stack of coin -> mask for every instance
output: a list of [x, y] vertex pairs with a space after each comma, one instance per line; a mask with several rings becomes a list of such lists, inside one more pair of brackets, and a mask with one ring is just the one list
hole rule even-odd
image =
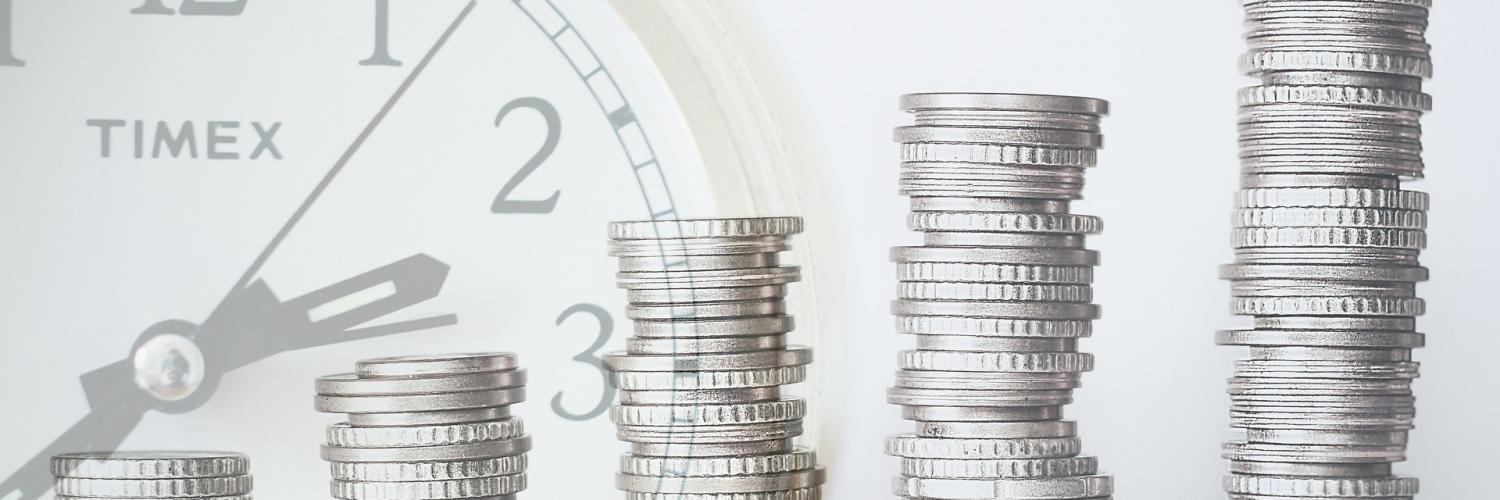
[[1097, 458], [1082, 455], [1075, 422], [1062, 419], [1062, 407], [1071, 402], [1082, 373], [1093, 368], [1093, 356], [1077, 351], [1077, 339], [1088, 336], [1100, 309], [1092, 303], [1092, 274], [1099, 255], [1084, 247], [1085, 236], [1102, 230], [1099, 218], [1069, 213], [1070, 201], [1081, 198], [1084, 169], [1094, 166], [1102, 143], [1099, 124], [1109, 105], [1103, 100], [1077, 97], [1011, 94], [935, 93], [902, 96], [901, 109], [915, 114], [915, 124], [895, 130], [902, 154], [900, 191], [911, 198], [908, 228], [924, 233], [924, 246], [893, 248], [900, 288], [892, 308], [899, 332], [915, 336], [917, 349], [900, 352], [895, 386], [888, 391], [889, 402], [902, 406], [904, 417], [916, 422], [916, 432], [888, 438], [886, 452], [900, 458], [900, 473], [893, 490], [901, 497], [929, 499], [1074, 499], [1108, 497], [1114, 489], [1111, 476], [1098, 474]]
[[245, 456], [236, 453], [186, 451], [119, 451], [95, 453], [73, 453], [54, 456], [50, 463], [55, 480], [55, 499], [60, 500], [75, 500], [174, 499], [251, 500], [252, 479], [248, 472], [249, 463]]
[[1244, 72], [1262, 79], [1262, 84], [1239, 92], [1242, 187], [1236, 198], [1232, 237], [1237, 259], [1220, 273], [1232, 283], [1232, 313], [1254, 317], [1252, 328], [1218, 333], [1220, 344], [1250, 347], [1250, 358], [1239, 362], [1230, 383], [1232, 425], [1245, 436], [1224, 445], [1231, 465], [1224, 486], [1232, 498], [1410, 498], [1418, 491], [1417, 479], [1392, 476], [1392, 463], [1403, 460], [1415, 409], [1410, 383], [1418, 375], [1411, 349], [1422, 346], [1425, 337], [1414, 329], [1425, 304], [1415, 294], [1416, 283], [1428, 277], [1417, 256], [1425, 244], [1427, 194], [1403, 190], [1400, 182], [1423, 174], [1419, 120], [1432, 101], [1420, 88], [1432, 69], [1425, 39], [1429, 0], [1246, 0], [1248, 53], [1241, 61]]
[[789, 238], [803, 229], [800, 217], [682, 220], [613, 223], [609, 226], [610, 254], [618, 257], [617, 285], [627, 290], [627, 314], [635, 326], [625, 352], [605, 356], [621, 398], [610, 413], [620, 439], [629, 443], [631, 451], [622, 457], [617, 485], [632, 500], [726, 499], [745, 500], [816, 500], [824, 479], [812, 450], [792, 444], [803, 432], [806, 401], [783, 396], [781, 386], [804, 381], [812, 353], [805, 347], [787, 346], [785, 335], [794, 328], [784, 304], [787, 285], [800, 279], [799, 268], [779, 265], [778, 253], [789, 249]]
[[318, 411], [346, 413], [349, 421], [329, 425], [321, 456], [331, 464], [331, 495], [340, 500], [426, 500], [509, 497], [526, 488], [527, 453], [532, 440], [524, 431], [523, 420], [512, 416], [509, 407], [524, 400], [525, 373], [512, 353], [472, 353], [389, 357], [358, 361], [355, 372], [318, 378], [316, 404]]

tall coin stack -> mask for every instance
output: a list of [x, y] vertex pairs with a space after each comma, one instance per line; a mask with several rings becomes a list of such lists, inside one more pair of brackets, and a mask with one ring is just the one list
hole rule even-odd
[[1084, 247], [1085, 236], [1101, 231], [1100, 218], [1069, 213], [1070, 201], [1081, 198], [1084, 170], [1095, 165], [1102, 142], [1099, 124], [1109, 105], [1103, 100], [1076, 97], [1009, 94], [935, 93], [902, 96], [901, 109], [915, 114], [915, 125], [895, 129], [902, 156], [900, 189], [912, 202], [907, 227], [925, 233], [923, 246], [893, 248], [899, 285], [893, 308], [898, 331], [915, 336], [917, 349], [900, 352], [895, 386], [888, 390], [888, 401], [903, 407], [903, 417], [916, 422], [916, 433], [889, 437], [885, 452], [900, 458], [900, 476], [894, 483], [895, 494], [910, 499], [1074, 499], [1108, 497], [1113, 491], [1112, 477], [1098, 474], [1097, 458], [1082, 455], [1075, 422], [1061, 419], [1083, 372], [1093, 369], [1093, 356], [1077, 352], [1077, 339], [1088, 336], [1100, 309], [1092, 303], [1092, 274], [1099, 255]]
[[627, 290], [628, 314], [635, 327], [625, 352], [605, 356], [621, 398], [610, 414], [621, 440], [629, 442], [631, 451], [622, 457], [616, 485], [632, 500], [818, 500], [824, 476], [811, 449], [794, 446], [793, 438], [802, 435], [806, 401], [782, 396], [781, 386], [804, 381], [812, 353], [808, 348], [787, 346], [786, 335], [794, 325], [783, 304], [788, 284], [800, 280], [799, 268], [779, 265], [778, 253], [789, 249], [789, 238], [802, 230], [802, 219], [792, 217], [611, 223], [609, 227], [610, 254], [618, 257], [617, 285]]
[[318, 411], [348, 414], [348, 421], [329, 425], [321, 455], [330, 463], [332, 497], [342, 500], [427, 500], [512, 498], [526, 487], [527, 452], [531, 447], [531, 437], [525, 434], [522, 419], [512, 416], [509, 407], [524, 400], [525, 371], [518, 369], [516, 355], [509, 353], [473, 353], [465, 354], [404, 356], [359, 360], [354, 373], [325, 376], [316, 381]]
[[1411, 498], [1418, 491], [1417, 479], [1392, 476], [1392, 463], [1403, 460], [1415, 410], [1410, 384], [1419, 371], [1411, 350], [1424, 344], [1424, 335], [1415, 332], [1415, 318], [1425, 307], [1414, 286], [1428, 276], [1417, 257], [1425, 242], [1427, 194], [1401, 189], [1401, 180], [1422, 177], [1419, 117], [1431, 107], [1431, 97], [1421, 92], [1422, 79], [1432, 72], [1425, 36], [1428, 0], [1246, 0], [1248, 50], [1241, 67], [1263, 84], [1241, 90], [1239, 123], [1242, 188], [1237, 194], [1232, 237], [1237, 259], [1220, 273], [1232, 283], [1232, 313], [1253, 317], [1253, 328], [1218, 333], [1219, 344], [1250, 347], [1250, 359], [1239, 361], [1230, 384], [1232, 426], [1245, 432], [1243, 438], [1225, 444], [1225, 457], [1231, 461], [1224, 487], [1232, 499], [1291, 498]]
[[120, 451], [93, 453], [73, 453], [54, 456], [51, 461], [52, 473], [55, 479], [54, 493], [57, 500], [135, 500], [158, 499], [191, 500], [251, 500], [253, 481], [248, 472], [249, 461], [243, 454], [215, 452], [180, 451]]

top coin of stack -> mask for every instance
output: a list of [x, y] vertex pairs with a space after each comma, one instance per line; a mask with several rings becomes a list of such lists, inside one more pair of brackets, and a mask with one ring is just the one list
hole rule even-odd
[[1062, 420], [1062, 407], [1071, 402], [1082, 372], [1092, 369], [1093, 356], [1077, 351], [1077, 339], [1088, 336], [1100, 310], [1092, 302], [1092, 273], [1098, 253], [1084, 248], [1084, 238], [1103, 229], [1099, 218], [1068, 213], [1070, 201], [1081, 197], [1084, 170], [1095, 165], [1102, 138], [1098, 122], [1107, 111], [1106, 101], [1079, 97], [1009, 94], [937, 93], [902, 96], [901, 107], [915, 115], [915, 125], [896, 129], [902, 152], [901, 191], [912, 199], [907, 227], [924, 233], [925, 245], [892, 249], [900, 287], [893, 307], [898, 331], [916, 336], [917, 349], [900, 353], [895, 386], [888, 391], [888, 401], [902, 406], [905, 418], [916, 421], [917, 433], [890, 437], [885, 450], [901, 459], [901, 474], [894, 486], [897, 496], [928, 499], [1074, 499], [1108, 497], [1113, 491], [1112, 477], [1099, 474], [1096, 458], [1082, 455], [1074, 421]]
[[215, 500], [250, 500], [253, 483], [248, 471], [249, 464], [246, 456], [235, 453], [188, 451], [118, 451], [97, 453], [74, 453], [58, 455], [51, 459], [52, 474], [55, 478], [55, 497], [59, 500], [124, 499], [178, 499], [211, 498]]
[[1423, 176], [1420, 116], [1431, 108], [1431, 97], [1422, 92], [1422, 79], [1433, 73], [1426, 33], [1429, 0], [1246, 0], [1248, 50], [1241, 67], [1263, 84], [1241, 90], [1239, 127], [1242, 187], [1236, 198], [1232, 239], [1237, 259], [1220, 274], [1232, 282], [1232, 313], [1254, 317], [1253, 329], [1219, 332], [1219, 343], [1251, 347], [1251, 358], [1238, 363], [1230, 385], [1232, 426], [1245, 431], [1244, 439], [1225, 444], [1225, 457], [1231, 461], [1224, 488], [1235, 498], [1409, 498], [1417, 492], [1417, 479], [1392, 476], [1392, 463], [1404, 460], [1408, 429], [1412, 429], [1416, 406], [1410, 385], [1418, 372], [1410, 350], [1423, 345], [1425, 336], [1415, 331], [1415, 318], [1425, 307], [1414, 286], [1428, 277], [1417, 256], [1425, 244], [1427, 194], [1401, 189], [1401, 181]]
[[793, 446], [793, 438], [802, 435], [806, 401], [782, 396], [780, 386], [804, 381], [812, 353], [806, 347], [788, 346], [785, 335], [794, 328], [784, 304], [787, 285], [800, 279], [799, 268], [780, 266], [778, 253], [789, 249], [789, 238], [802, 230], [802, 219], [794, 217], [619, 222], [609, 225], [610, 253], [619, 259], [618, 285], [626, 290], [635, 333], [624, 352], [605, 356], [620, 392], [619, 404], [610, 410], [620, 439], [631, 443], [631, 452], [623, 456], [616, 485], [635, 500], [706, 499], [767, 500], [816, 500], [824, 477], [811, 450]]
[[322, 457], [330, 462], [332, 495], [340, 500], [434, 500], [507, 497], [526, 489], [527, 458], [532, 443], [520, 418], [511, 416], [509, 406], [524, 401], [525, 374], [512, 353], [470, 353], [389, 357], [358, 361], [355, 372], [318, 378], [316, 404], [318, 411], [348, 414], [348, 422], [332, 424], [327, 430], [327, 444], [322, 447]]

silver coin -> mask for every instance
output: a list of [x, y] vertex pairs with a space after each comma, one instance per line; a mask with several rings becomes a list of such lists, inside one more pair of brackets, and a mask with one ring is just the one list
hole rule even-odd
[[740, 425], [801, 419], [806, 415], [806, 402], [797, 398], [776, 401], [729, 404], [640, 405], [616, 405], [609, 410], [611, 419], [616, 425], [635, 426], [664, 426], [688, 428], [695, 426]]
[[519, 474], [526, 472], [528, 465], [527, 456], [523, 454], [511, 456], [480, 459], [433, 462], [392, 462], [348, 463], [330, 462], [331, 477], [335, 480], [366, 482], [432, 481], [462, 479]]
[[1380, 446], [1403, 445], [1407, 443], [1408, 431], [1345, 431], [1339, 432], [1267, 429], [1247, 429], [1246, 434], [1247, 441], [1257, 443], [1300, 444], [1351, 446]]
[[727, 444], [791, 439], [803, 435], [803, 423], [799, 420], [743, 425], [676, 427], [624, 426], [617, 426], [617, 437], [623, 441], [646, 444], [679, 444], [683, 443], [706, 444]]
[[1411, 478], [1304, 478], [1270, 477], [1230, 474], [1225, 477], [1224, 484], [1225, 490], [1230, 493], [1241, 494], [1304, 497], [1329, 496], [1389, 497], [1413, 496], [1419, 491], [1418, 480]]
[[634, 372], [683, 372], [766, 369], [806, 365], [812, 361], [812, 354], [810, 349], [803, 347], [790, 347], [783, 350], [726, 354], [696, 354], [681, 356], [659, 355], [641, 355], [622, 353], [614, 353], [606, 354], [604, 360], [606, 366], [612, 370]]
[[773, 474], [712, 477], [672, 476], [646, 476], [623, 474], [617, 475], [616, 486], [624, 491], [647, 492], [658, 492], [678, 494], [702, 494], [721, 495], [739, 493], [781, 491], [808, 488], [820, 485], [825, 481], [823, 469], [808, 469]]
[[1235, 473], [1252, 474], [1274, 476], [1292, 476], [1357, 477], [1367, 477], [1388, 476], [1393, 471], [1390, 463], [1363, 464], [1309, 464], [1262, 462], [1230, 461], [1229, 471]]
[[700, 354], [720, 354], [754, 352], [781, 349], [786, 346], [786, 335], [768, 335], [766, 336], [745, 336], [698, 338], [628, 338], [626, 345], [628, 353], [645, 355]]
[[1040, 391], [1030, 391], [962, 390], [892, 387], [887, 390], [887, 402], [898, 405], [911, 406], [964, 407], [1030, 407], [1034, 406], [1047, 407], [1060, 406], [1073, 403], [1072, 390]]
[[509, 407], [484, 407], [471, 409], [436, 411], [423, 411], [396, 413], [356, 413], [347, 415], [350, 424], [357, 427], [381, 426], [443, 425], [497, 420], [512, 417]]
[[807, 375], [806, 365], [800, 366], [747, 370], [693, 372], [640, 372], [612, 371], [612, 380], [620, 390], [646, 391], [717, 390], [777, 386], [797, 383], [805, 380]]
[[525, 387], [477, 391], [445, 393], [374, 396], [350, 396], [316, 395], [315, 400], [317, 410], [325, 412], [354, 413], [390, 413], [455, 410], [512, 405], [525, 400]]
[[1092, 334], [1092, 323], [1088, 320], [1043, 320], [1004, 318], [980, 318], [949, 316], [897, 316], [897, 331], [901, 333], [920, 335], [945, 335], [1010, 337], [1075, 338], [1087, 337]]
[[1098, 264], [1098, 255], [1096, 251], [1079, 249], [981, 248], [902, 247], [896, 247], [891, 250], [891, 259], [898, 263], [921, 262], [955, 262], [989, 264], [1022, 264], [1068, 266], [1090, 266]]
[[900, 282], [898, 286], [897, 295], [899, 299], [918, 300], [1015, 301], [1068, 302], [1081, 303], [1090, 302], [1093, 298], [1092, 287], [1088, 285], [981, 283], [907, 282]]
[[660, 321], [638, 320], [634, 321], [633, 330], [636, 337], [645, 338], [661, 338], [745, 336], [756, 336], [773, 335], [791, 332], [796, 327], [792, 316], [780, 315], [743, 318], [717, 319], [691, 319]]
[[1085, 236], [1077, 234], [964, 232], [929, 231], [923, 233], [923, 244], [927, 246], [940, 247], [948, 246], [1017, 247], [1082, 248], [1085, 243]]
[[321, 455], [324, 460], [343, 463], [394, 462], [424, 462], [470, 460], [520, 455], [530, 450], [532, 445], [531, 436], [521, 436], [513, 439], [450, 445], [415, 447], [383, 448], [346, 448], [325, 445], [321, 447]]
[[56, 477], [107, 479], [166, 479], [235, 476], [247, 474], [249, 461], [243, 454], [226, 452], [182, 451], [114, 451], [108, 452], [68, 453], [53, 456], [50, 463], [52, 475]]
[[416, 377], [386, 378], [362, 378], [353, 373], [324, 376], [316, 380], [316, 394], [343, 396], [376, 396], [449, 393], [456, 392], [490, 390], [525, 386], [527, 371], [520, 369], [513, 370]]
[[1102, 221], [1096, 217], [1064, 213], [969, 212], [911, 212], [907, 218], [908, 228], [918, 231], [1026, 233], [1095, 234], [1102, 231]]
[[1022, 373], [1000, 372], [996, 373], [976, 372], [960, 372], [897, 370], [895, 387], [942, 389], [1022, 391], [1037, 390], [1046, 391], [1072, 389], [1080, 386], [1080, 376], [1076, 373]]
[[712, 457], [692, 458], [640, 456], [629, 454], [622, 456], [620, 462], [620, 473], [628, 475], [705, 477], [773, 474], [810, 469], [816, 466], [816, 455], [810, 449], [800, 448], [792, 452], [767, 455], [756, 455], [740, 457]]
[[987, 459], [945, 459], [901, 458], [900, 475], [909, 477], [959, 479], [1036, 479], [1090, 475], [1098, 473], [1098, 459], [1090, 456], [1041, 459]]
[[708, 288], [628, 290], [626, 299], [633, 304], [673, 304], [734, 301], [751, 301], [784, 298], [786, 291], [784, 284], [771, 286]]
[[387, 357], [362, 360], [356, 363], [356, 374], [361, 377], [418, 377], [432, 375], [451, 375], [455, 374], [512, 370], [517, 367], [516, 355], [512, 353], [464, 353], [458, 354], [421, 355]]
[[214, 497], [246, 495], [252, 492], [253, 480], [248, 474], [216, 477], [196, 477], [161, 479], [108, 479], [59, 477], [54, 480], [54, 491], [59, 495], [81, 497], [114, 498], [171, 498], [194, 497]]
[[619, 392], [619, 405], [679, 405], [696, 403], [713, 404], [724, 404], [747, 403], [777, 400], [781, 398], [780, 387], [764, 387], [714, 390], [693, 389], [689, 390], [659, 390], [653, 391], [631, 390], [623, 390]]
[[950, 335], [943, 336], [935, 335], [917, 336], [916, 343], [918, 349], [944, 351], [1000, 351], [1023, 352], [1071, 352], [1077, 350], [1077, 340], [1070, 338], [1021, 338], [999, 337], [974, 337]]
[[717, 458], [789, 453], [796, 449], [791, 439], [782, 439], [762, 441], [744, 441], [729, 443], [697, 443], [688, 438], [683, 438], [678, 441], [670, 443], [648, 443], [634, 442], [630, 443], [630, 452], [635, 455], [659, 457], [690, 457], [699, 458], [708, 457]]
[[757, 217], [746, 218], [695, 219], [611, 222], [608, 228], [609, 238], [617, 240], [654, 240], [672, 238], [753, 238], [771, 236], [787, 236], [799, 233], [803, 230], [803, 220], [799, 217]]
[[616, 282], [621, 288], [638, 290], [655, 289], [678, 289], [763, 286], [787, 284], [801, 280], [800, 268], [793, 266], [724, 270], [686, 271], [658, 271], [624, 272], [616, 273]]
[[661, 259], [683, 256], [707, 256], [770, 253], [790, 250], [791, 246], [786, 236], [695, 238], [634, 240], [612, 240], [608, 241], [609, 255], [619, 257], [650, 257]]
[[927, 370], [951, 372], [1004, 372], [1037, 373], [1080, 372], [1091, 371], [1093, 367], [1093, 355], [1085, 353], [1067, 353], [1063, 352], [1047, 353], [935, 351], [908, 350], [898, 353], [898, 368], [908, 370]]
[[1020, 212], [1061, 213], [1069, 210], [1069, 203], [1065, 200], [1031, 200], [1008, 198], [931, 197], [911, 197], [911, 211], [994, 212]]
[[386, 427], [356, 427], [346, 423], [332, 424], [326, 431], [327, 443], [331, 446], [347, 448], [379, 448], [436, 446], [513, 439], [524, 435], [524, 423], [519, 419], [512, 418], [487, 422], [441, 425]]
[[897, 299], [891, 302], [891, 312], [896, 315], [905, 316], [941, 316], [986, 317], [1054, 320], [1090, 320], [1099, 318], [1100, 309], [1097, 305], [1084, 303], [969, 301], [922, 301]]
[[786, 305], [779, 299], [750, 301], [686, 304], [631, 304], [626, 307], [626, 316], [631, 319], [669, 320], [687, 318], [730, 318], [775, 315], [784, 314]]
[[1075, 437], [1053, 438], [981, 439], [934, 438], [911, 435], [895, 435], [887, 439], [885, 450], [888, 455], [909, 458], [964, 459], [1018, 459], [1063, 458], [1077, 456], [1081, 447], [1081, 441]]
[[1103, 497], [1113, 494], [1113, 479], [1106, 475], [1090, 475], [1056, 478], [1018, 479], [946, 479], [907, 477], [898, 478], [895, 482], [894, 493], [903, 497], [968, 499], [989, 498], [1064, 499], [1081, 499]]
[[928, 407], [906, 406], [902, 408], [902, 418], [915, 421], [983, 422], [1033, 421], [1062, 419], [1062, 406], [1048, 407]]
[[331, 482], [331, 493], [334, 498], [342, 500], [378, 500], [401, 499], [426, 500], [444, 500], [509, 495], [525, 490], [527, 482], [525, 473], [513, 475], [431, 481], [389, 482], [360, 482], [335, 480]]
[[1008, 439], [1021, 438], [1059, 438], [1077, 436], [1077, 422], [1062, 420], [1059, 421], [1013, 422], [917, 422], [917, 435], [927, 437], [974, 438]]
[[702, 256], [675, 256], [664, 259], [660, 256], [632, 257], [617, 257], [617, 267], [620, 272], [699, 270], [714, 270], [775, 267], [779, 262], [775, 253], [714, 255]]

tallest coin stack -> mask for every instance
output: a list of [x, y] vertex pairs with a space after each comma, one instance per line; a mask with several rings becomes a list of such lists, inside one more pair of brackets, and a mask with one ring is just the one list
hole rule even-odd
[[1093, 356], [1077, 351], [1077, 339], [1088, 336], [1100, 310], [1092, 302], [1092, 274], [1099, 255], [1084, 247], [1085, 236], [1101, 230], [1099, 218], [1069, 213], [1070, 201], [1081, 197], [1085, 169], [1094, 165], [1102, 140], [1099, 123], [1108, 103], [1098, 99], [1041, 95], [944, 93], [904, 95], [901, 108], [915, 114], [915, 125], [898, 128], [895, 136], [902, 145], [901, 192], [911, 198], [908, 226], [925, 234], [923, 246], [893, 248], [899, 279], [898, 299], [893, 305], [898, 331], [915, 336], [917, 349], [900, 352], [895, 386], [888, 391], [889, 402], [902, 406], [905, 418], [916, 422], [916, 433], [892, 436], [885, 451], [900, 458], [901, 472], [895, 483], [895, 493], [908, 499], [1100, 499], [1113, 494], [1111, 476], [1098, 474], [1097, 459], [1082, 455], [1074, 421], [1062, 420], [1062, 407], [1071, 402], [1082, 372], [1092, 369]]
[[1427, 277], [1417, 258], [1425, 243], [1427, 195], [1401, 189], [1401, 180], [1422, 177], [1419, 117], [1430, 108], [1431, 97], [1421, 92], [1422, 79], [1432, 73], [1425, 33], [1429, 4], [1428, 0], [1246, 0], [1248, 50], [1242, 69], [1264, 81], [1239, 93], [1242, 187], [1236, 198], [1232, 238], [1237, 260], [1221, 272], [1232, 283], [1232, 313], [1254, 317], [1253, 328], [1219, 333], [1220, 344], [1250, 347], [1251, 357], [1238, 363], [1230, 385], [1232, 426], [1244, 431], [1244, 438], [1224, 445], [1231, 471], [1224, 485], [1231, 499], [1282, 499], [1411, 498], [1417, 491], [1417, 479], [1392, 476], [1392, 463], [1403, 460], [1415, 409], [1410, 383], [1418, 374], [1411, 350], [1423, 344], [1423, 335], [1415, 332], [1415, 316], [1423, 312], [1424, 303], [1415, 296], [1415, 284]]

